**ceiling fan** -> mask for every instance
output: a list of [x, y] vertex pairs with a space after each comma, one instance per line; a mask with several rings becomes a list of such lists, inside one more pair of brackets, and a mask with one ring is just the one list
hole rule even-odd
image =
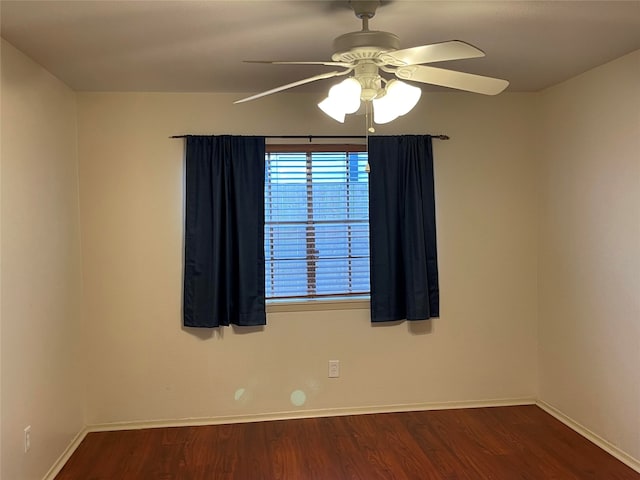
[[[485, 55], [483, 51], [466, 42], [455, 40], [402, 49], [397, 35], [387, 32], [369, 30], [369, 21], [375, 14], [380, 0], [349, 0], [349, 4], [358, 18], [362, 20], [362, 30], [338, 36], [334, 41], [334, 51], [331, 61], [248, 61], [248, 63], [261, 63], [283, 65], [320, 65], [343, 68], [286, 84], [239, 100], [233, 103], [243, 103], [292, 88], [320, 80], [354, 74], [332, 88], [327, 98], [319, 104], [320, 109], [342, 123], [346, 113], [355, 113], [360, 107], [360, 102], [373, 102], [375, 122], [385, 123], [411, 110], [420, 97], [420, 89], [401, 81], [425, 83], [488, 95], [495, 95], [501, 92], [509, 85], [508, 81], [500, 79], [423, 65], [429, 63], [481, 57]], [[393, 75], [399, 79], [386, 80], [379, 72]]]

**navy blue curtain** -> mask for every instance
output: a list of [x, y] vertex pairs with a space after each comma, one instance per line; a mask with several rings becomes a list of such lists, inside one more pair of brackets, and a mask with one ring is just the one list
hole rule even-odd
[[187, 136], [186, 141], [186, 201], [183, 312], [184, 325], [190, 327], [217, 327], [232, 324], [247, 326], [264, 325], [266, 321], [265, 308], [264, 211], [265, 137], [224, 136]]
[[422, 320], [439, 316], [439, 296], [436, 237], [432, 139], [427, 135], [406, 135], [402, 136], [378, 136], [369, 138], [369, 162], [370, 166], [369, 187], [370, 243], [371, 321], [376, 322], [403, 320]]

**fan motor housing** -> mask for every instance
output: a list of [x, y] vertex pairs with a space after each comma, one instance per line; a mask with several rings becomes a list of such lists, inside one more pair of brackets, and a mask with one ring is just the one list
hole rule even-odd
[[385, 52], [398, 50], [400, 46], [399, 37], [392, 33], [380, 31], [368, 31], [351, 32], [337, 37], [334, 41], [334, 49], [335, 53], [331, 56], [333, 61], [353, 62], [359, 60], [375, 58], [381, 53]]

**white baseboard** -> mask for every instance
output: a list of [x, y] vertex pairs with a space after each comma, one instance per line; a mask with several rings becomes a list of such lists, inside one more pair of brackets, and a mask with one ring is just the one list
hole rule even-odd
[[453, 409], [491, 407], [526, 405], [532, 405], [536, 403], [535, 399], [527, 397], [528, 398], [517, 398], [486, 400], [425, 403], [356, 407], [350, 407], [323, 409], [286, 411], [263, 414], [172, 419], [147, 421], [118, 422], [89, 425], [87, 428], [89, 432], [127, 430], [151, 428], [212, 425], [295, 419], [370, 414]]
[[536, 405], [569, 427], [631, 468], [640, 474], [640, 460], [636, 459], [582, 425], [578, 422], [563, 413], [551, 405], [541, 400], [537, 400]]
[[56, 476], [62, 469], [71, 456], [75, 451], [78, 447], [89, 431], [85, 426], [73, 439], [65, 450], [56, 461], [43, 478], [43, 480], [54, 480]]

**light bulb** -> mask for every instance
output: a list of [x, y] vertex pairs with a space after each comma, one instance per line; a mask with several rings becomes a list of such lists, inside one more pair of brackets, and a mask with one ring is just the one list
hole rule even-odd
[[383, 95], [373, 100], [374, 110], [374, 122], [379, 124], [388, 123], [409, 112], [416, 105], [420, 98], [421, 94], [420, 88], [412, 86], [403, 82], [394, 79], [388, 82]]
[[388, 123], [392, 121], [398, 117], [398, 114], [396, 112], [396, 108], [392, 98], [386, 94], [373, 100], [373, 112], [374, 122], [378, 124], [383, 124]]
[[392, 98], [396, 105], [396, 111], [399, 117], [412, 110], [418, 102], [421, 96], [421, 89], [403, 82], [394, 79], [394, 80], [389, 81], [386, 87], [387, 95]]
[[326, 98], [321, 102], [318, 105], [325, 113], [341, 123], [344, 123], [346, 113], [347, 114], [355, 113], [360, 107], [360, 97], [362, 88], [359, 81], [352, 77], [350, 77], [331, 87]]
[[343, 124], [345, 120], [345, 112], [342, 105], [334, 98], [328, 95], [323, 101], [318, 104], [318, 106], [322, 111], [335, 120]]
[[336, 88], [336, 98], [343, 106], [345, 113], [350, 114], [354, 113], [360, 108], [360, 97], [362, 89], [360, 82], [351, 76], [332, 88], [329, 92], [329, 96], [332, 97], [332, 90]]

